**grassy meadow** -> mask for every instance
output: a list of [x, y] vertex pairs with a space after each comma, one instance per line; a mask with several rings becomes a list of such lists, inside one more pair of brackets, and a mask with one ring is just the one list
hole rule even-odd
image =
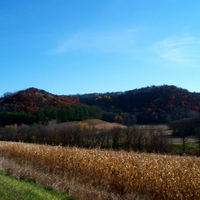
[[84, 200], [97, 199], [131, 199], [152, 200], [157, 199], [162, 200], [172, 200], [176, 199], [189, 200], [191, 199], [196, 200], [200, 199], [200, 158], [192, 156], [178, 156], [131, 152], [80, 148], [42, 145], [34, 144], [10, 142], [6, 142], [0, 141], [0, 169], [17, 177], [24, 178], [39, 183], [43, 184], [48, 187], [53, 187], [74, 196], [78, 199]]
[[41, 185], [35, 184], [35, 183], [17, 179], [13, 177], [7, 175], [7, 174], [0, 172], [0, 199], [3, 200], [19, 199], [26, 200], [72, 200], [73, 198], [63, 193], [60, 193], [54, 190], [49, 188], [49, 189], [46, 188]]

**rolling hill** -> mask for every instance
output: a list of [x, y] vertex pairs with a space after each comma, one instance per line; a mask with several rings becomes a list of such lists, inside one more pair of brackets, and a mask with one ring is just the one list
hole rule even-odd
[[104, 112], [103, 119], [109, 121], [116, 121], [127, 124], [127, 122], [136, 117], [138, 123], [164, 123], [186, 117], [191, 117], [198, 116], [200, 111], [200, 93], [192, 93], [184, 89], [175, 86], [163, 85], [161, 86], [156, 86], [148, 87], [121, 92], [94, 93], [79, 95], [55, 95], [36, 88], [30, 88], [16, 92], [17, 93], [6, 95], [0, 99], [0, 111], [25, 111], [29, 113], [35, 113], [40, 108], [50, 108], [48, 107], [62, 108], [71, 105], [87, 105], [100, 107]]
[[179, 118], [198, 116], [200, 109], [200, 97], [198, 93], [192, 93], [184, 89], [173, 86], [164, 85], [160, 86], [156, 86], [148, 87], [122, 92], [113, 93], [97, 94], [98, 93], [83, 95], [79, 97], [81, 102], [89, 105], [93, 105], [101, 107], [104, 111], [111, 112], [122, 114], [123, 113], [130, 113], [135, 115], [139, 123], [164, 123], [170, 120], [181, 119]]
[[42, 108], [53, 107], [60, 108], [74, 104], [78, 104], [79, 105], [81, 104], [78, 97], [76, 96], [59, 95], [55, 95], [45, 91], [46, 90], [42, 90], [35, 88], [31, 87], [33, 88], [27, 88], [29, 89], [19, 91], [13, 94], [9, 94], [2, 98], [0, 98], [0, 110], [13, 111], [21, 111], [23, 110], [32, 113], [37, 112], [38, 108]]

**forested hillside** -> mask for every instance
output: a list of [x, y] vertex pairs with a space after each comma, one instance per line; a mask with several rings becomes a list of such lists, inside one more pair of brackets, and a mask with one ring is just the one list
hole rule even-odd
[[3, 98], [0, 99], [0, 126], [11, 125], [16, 124], [18, 125], [23, 123], [25, 124], [42, 123], [42, 124], [51, 120], [55, 120], [58, 122], [75, 121], [79, 121], [87, 119], [94, 118], [100, 119], [102, 116], [102, 110], [94, 106], [90, 106], [80, 103], [79, 98], [76, 96], [58, 95], [54, 95], [45, 91], [34, 88], [28, 88], [30, 89], [20, 91], [13, 94], [9, 93], [6, 93]]
[[[148, 87], [121, 92], [94, 93], [81, 95], [73, 95], [69, 96], [65, 95], [55, 95], [35, 88], [31, 88], [17, 92], [13, 94], [9, 93], [5, 93], [4, 97], [0, 98], [0, 114], [1, 124], [5, 124], [10, 119], [19, 119], [20, 114], [22, 120], [19, 120], [30, 124], [35, 121], [38, 122], [43, 122], [46, 120], [56, 119], [61, 122], [72, 120], [80, 120], [88, 118], [94, 118], [96, 117], [101, 118], [101, 108], [103, 111], [102, 119], [111, 122], [119, 122], [128, 125], [138, 123], [166, 123], [183, 118], [196, 117], [199, 115], [200, 109], [200, 97], [199, 93], [192, 93], [184, 89], [173, 86], [164, 85], [160, 86], [156, 86]], [[91, 108], [89, 106], [97, 106]]]
[[186, 117], [195, 117], [199, 115], [200, 107], [200, 99], [198, 93], [192, 93], [184, 89], [173, 86], [164, 85], [162, 86], [155, 86], [132, 90], [124, 92], [110, 93], [101, 94], [93, 93], [95, 94], [82, 95], [79, 97], [81, 102], [90, 105], [95, 105], [100, 107], [108, 114], [104, 116], [106, 118], [113, 113], [117, 113], [123, 117], [127, 118], [127, 112], [130, 116], [135, 115], [138, 123], [164, 123]]
[[0, 110], [13, 111], [22, 111], [22, 110], [30, 113], [34, 113], [40, 108], [55, 107], [60, 108], [74, 104], [76, 104], [80, 105], [80, 102], [78, 97], [77, 96], [57, 95], [52, 94], [47, 92], [43, 90], [40, 90], [36, 88], [28, 88], [28, 89], [17, 92], [12, 94], [13, 93], [8, 93], [8, 92], [4, 94], [4, 98], [0, 98]]

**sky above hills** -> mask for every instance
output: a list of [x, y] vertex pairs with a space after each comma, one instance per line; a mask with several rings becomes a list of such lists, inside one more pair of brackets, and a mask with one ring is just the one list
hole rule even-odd
[[78, 0], [17, 0], [0, 0], [0, 69], [1, 73], [0, 84], [0, 95], [9, 92], [14, 92], [31, 87], [35, 87], [56, 94], [76, 94], [124, 91], [154, 85], [161, 85], [165, 84], [178, 86], [193, 92], [200, 92], [200, 28], [199, 24], [200, 18], [199, 10], [200, 6], [200, 1], [172, 0]]

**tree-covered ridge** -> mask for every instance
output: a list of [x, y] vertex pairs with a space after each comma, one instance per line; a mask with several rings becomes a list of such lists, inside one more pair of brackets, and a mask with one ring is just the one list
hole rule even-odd
[[43, 90], [40, 90], [36, 88], [28, 88], [30, 89], [22, 90], [13, 94], [9, 93], [5, 93], [4, 98], [0, 98], [0, 110], [9, 111], [25, 111], [31, 113], [35, 113], [39, 108], [43, 108], [54, 107], [60, 108], [74, 104], [76, 104], [80, 105], [79, 99], [77, 96], [57, 95], [52, 94], [47, 92]]
[[154, 86], [131, 90], [123, 92], [94, 93], [81, 95], [73, 95], [69, 96], [65, 95], [56, 95], [34, 88], [30, 88], [26, 90], [23, 90], [13, 94], [6, 94], [4, 98], [0, 98], [0, 111], [24, 111], [33, 114], [41, 109], [54, 108], [63, 108], [72, 105], [87, 105], [100, 107], [103, 111], [103, 119], [111, 122], [113, 121], [126, 124], [126, 125], [133, 124], [137, 121], [137, 123], [165, 123], [183, 118], [194, 117], [198, 116], [200, 111], [200, 95], [197, 93], [192, 93], [184, 89], [173, 86], [164, 85], [160, 86]]
[[166, 122], [170, 120], [174, 120], [179, 119], [185, 117], [190, 117], [199, 114], [200, 108], [200, 99], [198, 95], [190, 92], [184, 89], [173, 86], [164, 85], [162, 86], [155, 86], [138, 89], [128, 91], [124, 92], [112, 93], [101, 94], [85, 95], [79, 97], [81, 102], [90, 105], [94, 105], [99, 106], [103, 109], [110, 112], [115, 112], [122, 113], [126, 112], [136, 115], [138, 123], [162, 123]]

